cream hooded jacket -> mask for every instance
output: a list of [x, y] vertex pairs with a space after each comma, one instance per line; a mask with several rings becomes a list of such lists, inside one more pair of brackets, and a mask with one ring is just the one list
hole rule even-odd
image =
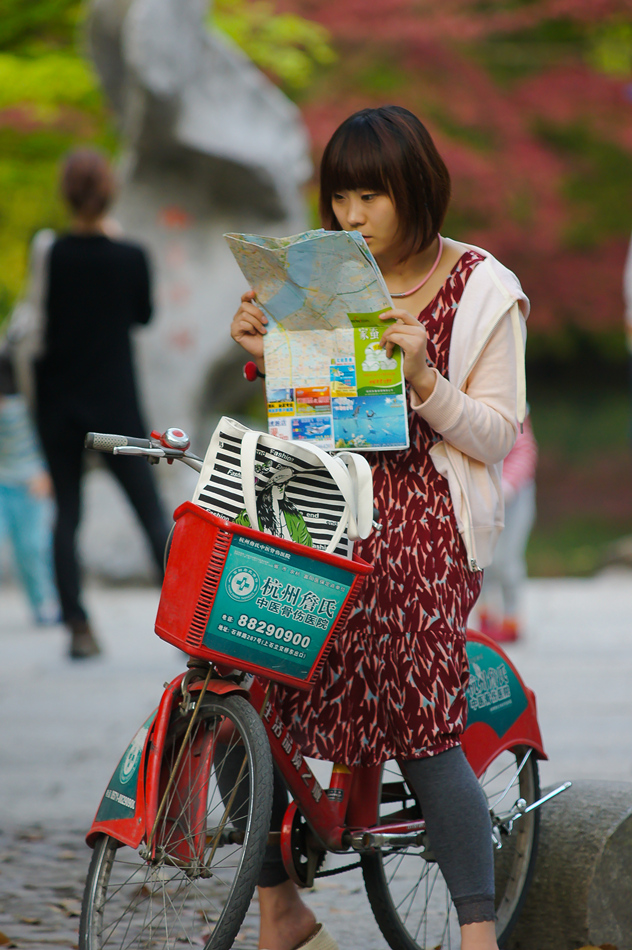
[[472, 270], [455, 315], [450, 346], [447, 379], [435, 370], [436, 384], [432, 393], [423, 403], [415, 391], [411, 389], [411, 406], [443, 438], [429, 449], [435, 468], [447, 479], [459, 530], [465, 543], [469, 570], [480, 570], [491, 563], [494, 547], [504, 524], [504, 506], [501, 480], [502, 462], [514, 444], [519, 425], [524, 421], [526, 406], [524, 351], [529, 302], [515, 275], [487, 252], [474, 246], [466, 245], [486, 258]]

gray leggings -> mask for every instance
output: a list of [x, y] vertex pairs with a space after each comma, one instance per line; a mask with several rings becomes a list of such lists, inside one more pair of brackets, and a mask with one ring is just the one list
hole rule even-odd
[[[460, 746], [432, 757], [401, 762], [401, 766], [421, 805], [431, 847], [454, 901], [460, 925], [495, 920], [494, 899], [494, 875], [491, 825], [487, 803], [479, 784]], [[261, 875], [258, 883], [260, 887], [273, 887], [288, 879], [278, 846], [268, 846]], [[279, 831], [289, 798], [280, 774], [275, 768], [271, 830]]]
[[403, 762], [401, 766], [421, 805], [431, 847], [450, 891], [461, 925], [495, 920], [494, 895], [494, 872], [490, 817], [487, 802], [478, 782], [461, 748], [457, 747], [432, 757]]

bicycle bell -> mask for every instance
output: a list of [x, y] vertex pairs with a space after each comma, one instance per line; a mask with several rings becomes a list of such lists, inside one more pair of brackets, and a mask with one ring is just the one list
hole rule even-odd
[[187, 434], [180, 428], [168, 428], [161, 437], [161, 440], [164, 445], [170, 448], [185, 451], [190, 447], [190, 440]]

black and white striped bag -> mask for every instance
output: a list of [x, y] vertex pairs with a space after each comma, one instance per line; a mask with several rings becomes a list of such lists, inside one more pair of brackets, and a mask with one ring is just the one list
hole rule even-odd
[[318, 447], [306, 442], [288, 441], [250, 429], [227, 417], [223, 417], [213, 434], [193, 497], [195, 503], [224, 519], [257, 528], [264, 532], [346, 557], [352, 557], [353, 541], [368, 536], [372, 528], [373, 510], [372, 470], [364, 457], [356, 453], [344, 452], [331, 456]]

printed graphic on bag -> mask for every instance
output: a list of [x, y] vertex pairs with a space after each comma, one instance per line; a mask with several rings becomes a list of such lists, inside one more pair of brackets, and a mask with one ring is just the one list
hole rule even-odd
[[[316, 467], [292, 454], [259, 445], [256, 450], [255, 485], [258, 525], [251, 525], [245, 507], [241, 475], [241, 438], [220, 431], [211, 471], [204, 482], [203, 473], [193, 498], [195, 503], [221, 518], [258, 529], [272, 535], [324, 550], [332, 539], [345, 512], [345, 499], [330, 475], [324, 468]], [[344, 534], [334, 553], [344, 557], [351, 557], [353, 545]]]

